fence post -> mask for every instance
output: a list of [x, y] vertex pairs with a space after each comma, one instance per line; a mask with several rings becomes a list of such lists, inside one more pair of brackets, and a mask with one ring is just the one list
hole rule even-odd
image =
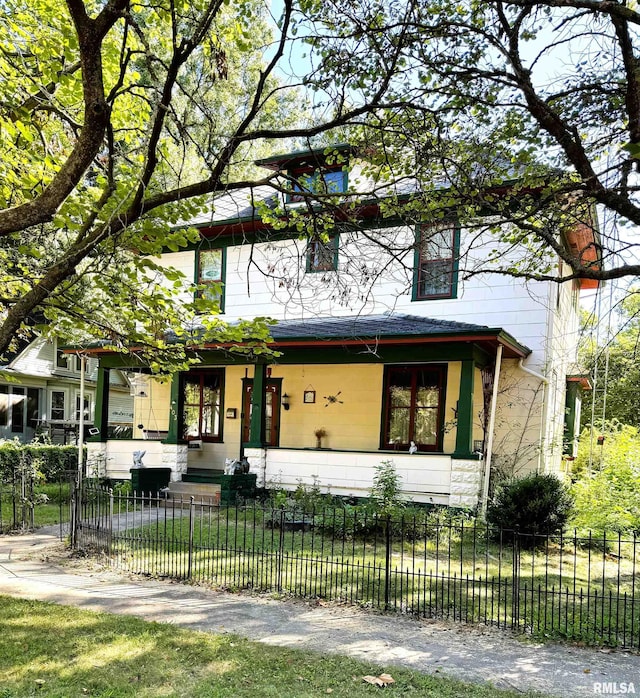
[[387, 515], [386, 520], [385, 543], [385, 610], [390, 609], [391, 587], [391, 555], [392, 551], [391, 546], [391, 528], [392, 524], [390, 515]]
[[109, 504], [108, 527], [107, 553], [110, 558], [112, 554], [113, 523], [114, 509], [114, 496], [113, 489], [109, 487]]
[[71, 549], [78, 550], [78, 532], [80, 519], [81, 497], [81, 487], [79, 478], [76, 472], [72, 480], [71, 513], [70, 519], [71, 527]]
[[194, 530], [195, 498], [192, 494], [190, 498], [189, 519], [189, 531], [188, 552], [187, 579], [191, 579], [193, 557], [194, 535]]
[[[519, 562], [520, 558], [519, 549], [520, 549], [519, 540], [520, 535], [518, 529], [513, 534], [512, 557], [512, 612], [511, 629], [519, 628]], [[533, 541], [535, 545], [535, 533]]]
[[282, 577], [283, 555], [284, 546], [285, 518], [286, 520], [284, 509], [280, 509], [280, 520], [278, 549], [276, 552], [276, 584], [278, 592], [282, 591]]

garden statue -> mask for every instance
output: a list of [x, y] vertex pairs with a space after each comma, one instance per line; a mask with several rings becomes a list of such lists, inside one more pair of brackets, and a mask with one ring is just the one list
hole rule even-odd
[[145, 455], [146, 451], [133, 451], [133, 468], [143, 468], [145, 467], [142, 461], [143, 456]]

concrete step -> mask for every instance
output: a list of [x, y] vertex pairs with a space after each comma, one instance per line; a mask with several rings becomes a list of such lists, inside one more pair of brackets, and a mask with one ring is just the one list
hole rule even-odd
[[169, 482], [168, 499], [177, 500], [182, 500], [184, 504], [189, 504], [192, 495], [196, 504], [208, 504], [219, 505], [221, 496], [221, 488], [220, 484], [202, 483], [178, 482]]

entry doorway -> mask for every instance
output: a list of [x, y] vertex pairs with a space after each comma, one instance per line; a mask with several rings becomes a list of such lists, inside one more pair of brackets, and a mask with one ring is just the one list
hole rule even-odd
[[[279, 447], [280, 417], [281, 391], [281, 380], [275, 381], [271, 380], [267, 380], [265, 387], [265, 446]], [[253, 379], [243, 379], [243, 386], [242, 432], [242, 440], [244, 444], [249, 441], [252, 404]]]

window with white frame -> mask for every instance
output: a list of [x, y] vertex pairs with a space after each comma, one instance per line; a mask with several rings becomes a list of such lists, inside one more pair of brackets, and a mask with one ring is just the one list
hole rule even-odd
[[224, 249], [218, 249], [200, 249], [197, 253], [197, 259], [196, 282], [202, 287], [198, 293], [199, 297], [219, 303], [220, 312], [224, 311], [224, 264], [225, 260]]

